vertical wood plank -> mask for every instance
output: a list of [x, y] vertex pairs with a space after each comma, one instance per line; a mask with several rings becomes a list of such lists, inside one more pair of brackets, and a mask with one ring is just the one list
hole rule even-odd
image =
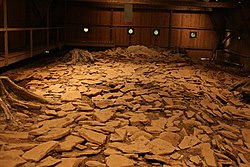
[[168, 48], [170, 49], [171, 48], [172, 38], [172, 16], [173, 12], [174, 11], [170, 10], [169, 19], [169, 31], [168, 38], [169, 36], [168, 41]]
[[8, 22], [7, 18], [8, 20], [7, 11], [7, 0], [3, 0], [3, 4], [4, 20], [4, 26], [5, 30], [4, 35], [4, 40], [5, 56], [5, 63], [7, 66], [8, 62], [8, 51], [9, 53], [8, 48], [8, 28], [7, 30], [8, 26]]

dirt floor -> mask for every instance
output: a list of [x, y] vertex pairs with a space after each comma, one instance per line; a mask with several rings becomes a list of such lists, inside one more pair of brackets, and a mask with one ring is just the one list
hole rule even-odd
[[192, 63], [188, 57], [181, 54], [172, 54], [168, 51], [157, 51], [141, 46], [132, 46], [126, 49], [119, 48], [105, 51], [91, 52], [94, 59], [93, 63], [88, 62], [66, 61], [62, 57], [47, 64], [37, 66], [37, 62], [18, 68], [10, 70], [2, 74], [10, 77], [14, 82], [30, 91], [47, 99], [59, 103], [55, 105], [44, 104], [41, 109], [29, 111], [19, 106], [11, 111], [14, 116], [14, 121], [6, 121], [4, 113], [0, 112], [0, 167], [31, 167], [35, 166], [44, 167], [50, 166], [67, 167], [87, 166], [92, 167], [128, 167], [132, 166], [149, 167], [153, 166], [194, 167], [200, 166], [217, 167], [250, 167], [250, 105], [241, 101], [241, 94], [237, 91], [229, 91], [231, 85], [243, 79], [242, 77]]

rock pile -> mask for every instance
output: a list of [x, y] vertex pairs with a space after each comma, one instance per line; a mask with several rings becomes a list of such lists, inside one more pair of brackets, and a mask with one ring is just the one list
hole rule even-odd
[[29, 167], [36, 166], [42, 167], [46, 166], [73, 167], [79, 166], [100, 167], [124, 167], [135, 166], [142, 167], [149, 166], [178, 167], [187, 166], [191, 167], [204, 166], [214, 167], [221, 166], [236, 166], [245, 167], [250, 166], [250, 105], [240, 101], [241, 94], [237, 91], [229, 91], [228, 87], [235, 82], [241, 80], [240, 77], [194, 65], [191, 66], [189, 62], [179, 62], [172, 57], [172, 63], [167, 63], [163, 61], [139, 63], [136, 54], [127, 61], [111, 61], [111, 57], [106, 55], [107, 51], [94, 54], [104, 55], [91, 65], [69, 65], [61, 63], [49, 64], [45, 67], [36, 69], [31, 81], [25, 84], [25, 88], [54, 101], [60, 101], [61, 105], [47, 105], [42, 114], [30, 115], [24, 110], [16, 111], [16, 116], [23, 125], [18, 127], [8, 124], [1, 118], [0, 123], [0, 144], [1, 148], [0, 165], [8, 167], [13, 166]]

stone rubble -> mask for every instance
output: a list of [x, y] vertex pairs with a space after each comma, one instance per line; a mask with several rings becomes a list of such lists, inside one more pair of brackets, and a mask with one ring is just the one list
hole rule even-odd
[[134, 46], [127, 49], [119, 48], [105, 51], [93, 52], [96, 61], [92, 64], [65, 64], [61, 62], [56, 62], [32, 70], [32, 76], [25, 74], [25, 70], [31, 74], [30, 69], [23, 69], [23, 78], [20, 74], [17, 79], [24, 81], [26, 75], [30, 81], [23, 86], [27, 89], [42, 95], [59, 103], [58, 104], [42, 106], [41, 113], [30, 113], [23, 109], [14, 113], [18, 124], [12, 124], [4, 121], [1, 116], [0, 137], [0, 166], [7, 167], [49, 166], [64, 167], [78, 167], [82, 166], [97, 167], [129, 167], [135, 166], [189, 167], [204, 166], [215, 167], [219, 166], [240, 167], [250, 166], [250, 105], [241, 101], [240, 93], [236, 91], [229, 91], [230, 84], [242, 80], [242, 77], [191, 63], [187, 55], [169, 54], [140, 46]]

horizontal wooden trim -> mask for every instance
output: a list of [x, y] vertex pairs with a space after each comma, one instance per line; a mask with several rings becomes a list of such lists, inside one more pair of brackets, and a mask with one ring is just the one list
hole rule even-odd
[[64, 29], [64, 27], [50, 27], [48, 28], [44, 27], [40, 27], [38, 28], [0, 28], [0, 32], [11, 31], [28, 31], [33, 30], [31, 31], [43, 30], [47, 30], [60, 29]]
[[131, 1], [123, 0], [70, 0], [70, 1], [90, 3], [112, 4], [116, 5], [127, 4], [141, 5], [160, 6], [168, 7], [185, 6], [195, 7], [208, 8], [230, 8], [243, 7], [245, 6], [236, 3], [228, 2], [212, 2], [198, 1], [194, 1], [176, 0], [164, 0], [166, 1], [158, 0], [153, 0], [155, 1], [149, 0], [129, 0]]
[[[85, 24], [87, 25], [76, 23], [70, 23], [68, 24], [69, 26], [65, 28], [71, 28], [75, 26], [83, 27], [85, 26], [89, 28], [93, 27], [96, 28], [96, 27], [99, 28], [103, 27], [112, 29], [115, 28], [131, 28], [129, 27], [136, 28], [153, 28], [151, 29], [156, 28], [165, 28], [169, 29], [171, 27], [167, 26], [162, 26], [146, 25], [116, 25], [114, 24], [113, 26], [107, 25], [100, 25], [94, 24], [96, 25]], [[210, 28], [194, 27], [172, 27], [172, 29], [176, 29], [191, 30], [200, 30], [211, 31], [215, 31], [214, 29]]]

